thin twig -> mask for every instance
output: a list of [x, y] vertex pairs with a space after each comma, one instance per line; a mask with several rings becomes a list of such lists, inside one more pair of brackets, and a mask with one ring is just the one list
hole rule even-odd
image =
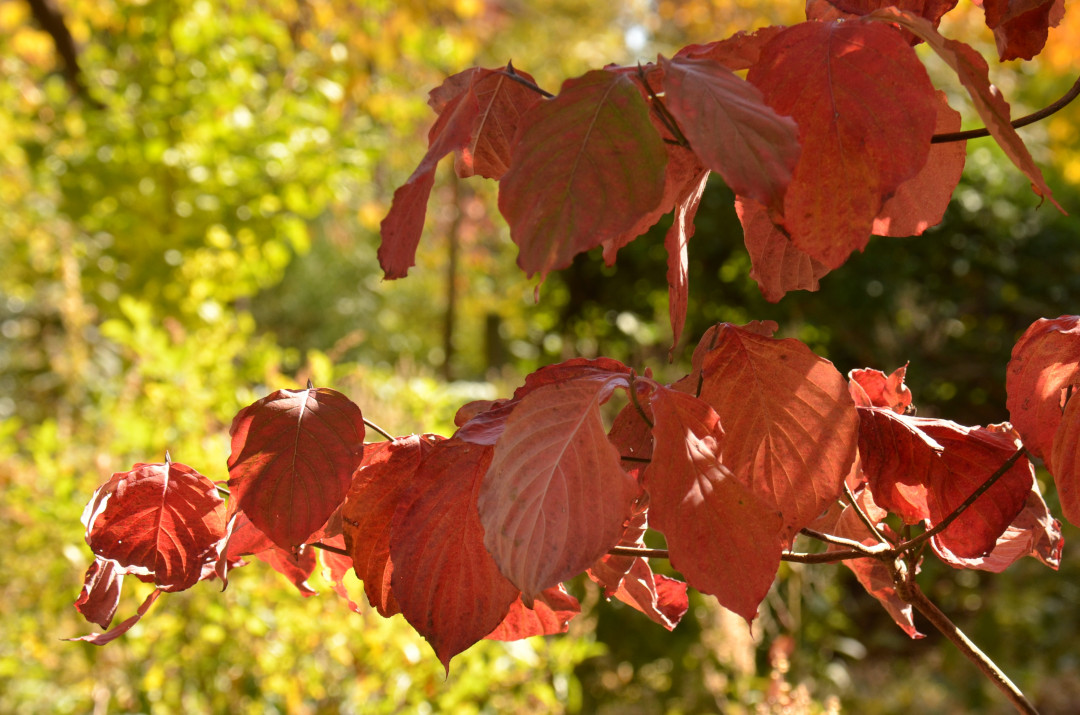
[[654, 549], [642, 547], [638, 547], [617, 546], [611, 548], [607, 553], [614, 556], [624, 556], [669, 559], [669, 553], [667, 549]]
[[1030, 715], [1038, 715], [1034, 706], [1000, 668], [985, 654], [934, 604], [930, 601], [916, 584], [912, 583], [906, 594], [906, 600], [924, 616], [970, 660], [976, 665], [979, 669], [1009, 700], [1016, 708], [1018, 712]]
[[364, 424], [384, 437], [388, 440], [392, 441], [396, 438], [377, 425], [366, 418], [363, 419]]
[[1003, 475], [1009, 471], [1026, 452], [1025, 448], [1021, 447], [1000, 466], [996, 471], [963, 502], [934, 527], [924, 532], [913, 539], [902, 544], [898, 547], [898, 551], [908, 551], [924, 543], [947, 528], [983, 494], [993, 486]]
[[499, 73], [541, 95], [546, 98], [553, 98], [555, 95], [541, 88], [533, 82], [520, 75], [515, 72], [511, 62], [508, 62], [507, 68], [503, 70], [499, 70]]
[[333, 553], [345, 556], [352, 556], [347, 550], [321, 542], [314, 542], [307, 545], [315, 548], [319, 548]]
[[[1073, 101], [1080, 93], [1080, 78], [1078, 78], [1069, 91], [1057, 101], [1046, 107], [1024, 117], [1012, 121], [1011, 125], [1015, 128], [1020, 128], [1041, 120], [1057, 112]], [[990, 131], [986, 128], [980, 128], [949, 133], [934, 134], [930, 143], [942, 143], [962, 141], [990, 136]]]
[[836, 563], [843, 561], [864, 558], [880, 558], [881, 554], [868, 554], [863, 550], [838, 550], [813, 553], [791, 552], [782, 552], [781, 561], [811, 564]]
[[874, 523], [859, 505], [855, 496], [845, 481], [843, 487], [845, 495], [861, 521], [881, 543], [892, 545], [890, 541], [882, 534]]
[[637, 412], [651, 430], [654, 426], [652, 420], [650, 420], [639, 401], [637, 396], [636, 385], [636, 373], [631, 369], [630, 378], [630, 382], [628, 391], [631, 401]]
[[638, 463], [650, 464], [652, 460], [648, 458], [645, 458], [620, 455], [620, 459], [624, 461], [628, 461]]
[[652, 106], [657, 115], [666, 128], [672, 133], [675, 138], [675, 143], [684, 147], [689, 148], [689, 141], [681, 131], [674, 117], [663, 102], [651, 87], [640, 61], [637, 67], [637, 71], [639, 78], [652, 101]]
[[867, 556], [877, 556], [886, 553], [891, 549], [891, 545], [884, 543], [880, 543], [873, 546], [869, 546], [857, 541], [820, 532], [807, 528], [802, 528], [800, 533], [826, 543], [847, 548], [847, 549], [859, 551]]

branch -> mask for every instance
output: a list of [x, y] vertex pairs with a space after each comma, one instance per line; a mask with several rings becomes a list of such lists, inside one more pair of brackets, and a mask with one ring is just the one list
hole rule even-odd
[[866, 556], [877, 557], [888, 553], [891, 549], [891, 545], [887, 543], [880, 543], [873, 546], [868, 546], [860, 542], [820, 532], [808, 528], [804, 528], [799, 531], [805, 535], [832, 545], [845, 547], [850, 550], [858, 551]]
[[930, 601], [915, 583], [911, 582], [905, 598], [911, 605], [930, 621], [932, 625], [954, 644], [1001, 691], [1016, 708], [1018, 712], [1030, 715], [1038, 715], [1037, 710], [1017, 687], [993, 661], [985, 654], [934, 604]]
[[308, 544], [308, 546], [325, 550], [337, 554], [345, 556], [352, 556], [347, 550], [321, 542], [313, 542]]
[[60, 11], [52, 0], [27, 0], [35, 20], [51, 37], [57, 52], [63, 60], [63, 74], [68, 84], [76, 95], [80, 96], [91, 106], [96, 109], [101, 109], [105, 106], [92, 97], [82, 80], [82, 74], [75, 42]]
[[843, 487], [845, 495], [859, 518], [863, 523], [879, 541], [884, 544], [890, 544], [889, 540], [882, 534], [874, 523], [859, 505], [855, 496], [845, 481]]
[[897, 549], [898, 553], [910, 550], [924, 543], [934, 536], [947, 528], [983, 494], [1006, 473], [1007, 473], [1026, 452], [1025, 447], [1021, 447], [1012, 455], [981, 485], [963, 502], [940, 522], [936, 525], [913, 539], [902, 544]]
[[669, 559], [669, 553], [667, 549], [655, 549], [640, 547], [617, 546], [611, 548], [607, 553], [614, 556], [626, 556], [648, 558], [656, 558]]
[[[1073, 101], [1080, 93], [1080, 78], [1078, 78], [1069, 91], [1053, 104], [1026, 116], [1012, 121], [1011, 125], [1015, 128], [1020, 128], [1041, 120], [1057, 112]], [[942, 143], [962, 141], [990, 136], [990, 132], [987, 127], [950, 133], [936, 134], [931, 138], [931, 143]]]
[[363, 422], [366, 426], [370, 428], [384, 437], [388, 440], [392, 441], [396, 438], [390, 434], [386, 431], [374, 423], [370, 421], [366, 418], [363, 418]]
[[839, 550], [814, 553], [788, 552], [782, 552], [781, 561], [811, 564], [819, 564], [838, 563], [842, 561], [863, 558], [881, 558], [879, 553], [868, 554], [862, 550], [849, 549], [851, 550]]

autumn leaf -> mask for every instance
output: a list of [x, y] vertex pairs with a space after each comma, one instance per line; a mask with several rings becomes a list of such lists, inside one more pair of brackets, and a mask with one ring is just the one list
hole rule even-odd
[[522, 116], [540, 101], [540, 96], [537, 92], [506, 76], [505, 72], [513, 72], [527, 82], [535, 83], [531, 75], [515, 68], [509, 68], [504, 72], [496, 71], [485, 71], [474, 80], [469, 89], [475, 97], [478, 105], [469, 140], [465, 145], [457, 150], [455, 169], [458, 176], [464, 178], [478, 174], [486, 178], [499, 179], [508, 171], [511, 155], [511, 145]]
[[907, 367], [906, 363], [887, 376], [881, 371], [869, 368], [852, 370], [848, 373], [849, 391], [856, 405], [860, 407], [880, 407], [888, 409], [899, 414], [907, 414], [912, 403], [912, 395], [910, 390], [904, 383]]
[[486, 636], [488, 640], [513, 641], [535, 636], [552, 635], [567, 632], [570, 620], [580, 612], [580, 605], [577, 599], [567, 593], [562, 584], [542, 591], [533, 603], [532, 609], [524, 605], [520, 597], [512, 603], [506, 616], [496, 629]]
[[780, 561], [784, 522], [782, 514], [767, 501], [759, 500], [752, 488], [723, 464], [722, 451], [727, 442], [717, 414], [706, 402], [675, 390], [660, 388], [652, 393], [651, 401], [655, 422], [654, 433], [656, 440], [653, 459], [643, 475], [643, 485], [649, 495], [650, 524], [666, 536], [672, 567], [681, 572], [691, 586], [704, 593], [715, 595], [721, 605], [751, 621], [774, 579]]
[[129, 631], [135, 624], [139, 622], [153, 604], [164, 591], [157, 587], [146, 598], [137, 610], [136, 614], [123, 621], [104, 633], [94, 633], [79, 637], [64, 639], [68, 641], [83, 641], [100, 646], [107, 644]]
[[980, 54], [966, 44], [943, 37], [927, 20], [892, 8], [884, 8], [870, 15], [870, 19], [898, 24], [921, 38], [956, 72], [961, 83], [969, 93], [975, 107], [986, 127], [1008, 157], [1031, 181], [1033, 190], [1040, 196], [1050, 200], [1058, 209], [1065, 213], [1053, 196], [1041, 173], [1020, 137], [1010, 123], [1010, 105], [990, 83], [987, 63]]
[[506, 428], [496, 444], [494, 457], [480, 492], [478, 506], [485, 533], [485, 544], [505, 576], [521, 590], [526, 606], [542, 591], [583, 571], [618, 542], [639, 490], [633, 478], [622, 469], [618, 452], [608, 440], [599, 409], [617, 386], [629, 384], [625, 375], [619, 373], [582, 377], [545, 385], [524, 396], [507, 421]]
[[983, 0], [981, 4], [984, 10], [986, 25], [993, 31], [1000, 61], [1019, 59], [1030, 60], [1041, 52], [1047, 40], [1049, 28], [1055, 26], [1059, 23], [1064, 11], [1063, 0]]
[[750, 197], [762, 204], [780, 208], [800, 152], [797, 126], [791, 118], [779, 115], [765, 103], [760, 90], [712, 59], [675, 58], [669, 61], [661, 56], [658, 61], [664, 72], [665, 104], [675, 118], [694, 151], [707, 168], [718, 173], [736, 194]]
[[760, 335], [750, 329], [721, 324], [715, 334], [715, 347], [703, 354], [701, 397], [717, 412], [726, 435], [723, 464], [757, 495], [775, 506], [785, 517], [785, 541], [789, 542], [799, 530], [809, 524], [839, 496], [854, 459], [858, 434], [858, 418], [844, 379], [830, 362], [817, 356], [806, 345], [794, 339], [777, 340]]
[[476, 507], [478, 490], [491, 462], [493, 448], [454, 440], [445, 440], [435, 444], [424, 457], [395, 513], [391, 529], [390, 557], [394, 567], [391, 582], [392, 592], [406, 620], [430, 643], [439, 659], [448, 671], [450, 659], [491, 633], [504, 619], [520, 591], [504, 577], [484, 546], [484, 533]]
[[74, 604], [76, 609], [90, 622], [108, 629], [118, 607], [124, 573], [115, 561], [97, 557], [85, 574], [83, 589]]
[[539, 273], [542, 280], [549, 271], [567, 267], [575, 255], [622, 236], [637, 224], [639, 215], [656, 209], [663, 199], [667, 154], [663, 142], [650, 121], [648, 107], [633, 80], [627, 74], [597, 70], [565, 82], [558, 97], [535, 106], [522, 120], [514, 142], [511, 167], [500, 182], [499, 209], [510, 225], [511, 237], [520, 249], [518, 263], [529, 276]]
[[669, 287], [669, 316], [673, 335], [669, 359], [681, 337], [685, 326], [688, 298], [688, 244], [695, 232], [694, 220], [710, 173], [705, 169], [689, 184], [677, 199], [673, 221], [665, 236], [665, 248], [667, 252], [667, 280]]
[[279, 546], [288, 550], [304, 543], [321, 528], [346, 496], [354, 471], [363, 457], [365, 427], [360, 409], [343, 395], [326, 387], [298, 391], [280, 390], [246, 407], [238, 413], [231, 426], [232, 450], [228, 463], [233, 503], [229, 511], [243, 511], [255, 526]]
[[828, 267], [795, 246], [788, 236], [772, 222], [765, 207], [751, 199], [737, 196], [735, 204], [736, 213], [743, 227], [744, 241], [751, 260], [751, 278], [756, 281], [764, 298], [770, 302], [776, 303], [788, 292], [794, 290], [805, 290], [815, 292], [819, 289], [819, 279], [829, 272]]
[[867, 477], [876, 502], [882, 507], [901, 516], [906, 524], [917, 524], [932, 519], [930, 486], [944, 447], [919, 427], [928, 420], [909, 419], [887, 407], [858, 407], [860, 420], [859, 447], [862, 471]]
[[749, 69], [748, 80], [762, 90], [767, 103], [782, 115], [791, 116], [798, 125], [802, 152], [784, 201], [783, 224], [795, 246], [831, 269], [842, 265], [851, 252], [865, 248], [873, 222], [885, 202], [903, 182], [917, 174], [926, 162], [937, 112], [934, 89], [916, 53], [896, 30], [857, 20], [835, 23], [806, 22], [780, 32], [764, 47], [759, 62]]
[[97, 556], [116, 562], [115, 573], [130, 573], [149, 578], [163, 591], [180, 591], [191, 587], [203, 577], [203, 567], [217, 558], [215, 547], [225, 534], [226, 506], [212, 482], [189, 466], [169, 462], [164, 464], [136, 464], [131, 471], [115, 474], [96, 491], [83, 513], [86, 541]]
[[725, 39], [703, 44], [693, 44], [683, 47], [675, 54], [674, 58], [699, 59], [707, 59], [718, 63], [732, 71], [746, 70], [758, 62], [762, 49], [775, 36], [787, 28], [783, 26], [768, 26], [749, 33], [741, 31]]
[[1067, 400], [1061, 422], [1055, 433], [1051, 455], [1048, 465], [1055, 480], [1063, 514], [1068, 521], [1075, 525], [1080, 523], [1080, 446], [1080, 400], [1074, 396]]

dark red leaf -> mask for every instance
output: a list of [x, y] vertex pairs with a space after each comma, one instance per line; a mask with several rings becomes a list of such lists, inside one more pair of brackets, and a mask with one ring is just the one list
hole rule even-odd
[[535, 106], [521, 121], [513, 149], [511, 167], [500, 182], [499, 207], [510, 226], [512, 240], [520, 247], [518, 263], [529, 276], [539, 273], [542, 280], [550, 270], [567, 267], [575, 255], [621, 237], [637, 225], [640, 216], [655, 210], [663, 201], [667, 155], [664, 144], [650, 121], [648, 105], [628, 74], [596, 70], [566, 82], [557, 98]]
[[163, 590], [177, 591], [189, 588], [203, 577], [203, 565], [216, 559], [215, 547], [225, 534], [226, 506], [212, 482], [192, 468], [179, 463], [153, 464], [139, 463], [129, 472], [115, 474], [97, 490], [83, 513], [87, 542], [97, 556], [115, 561], [123, 572], [145, 576]]
[[599, 409], [617, 386], [629, 384], [626, 375], [608, 372], [545, 385], [524, 396], [507, 421], [506, 428], [496, 445], [492, 464], [483, 482], [478, 505], [485, 533], [485, 544], [506, 577], [522, 591], [526, 605], [542, 591], [583, 571], [618, 542], [639, 491], [636, 481], [622, 469], [618, 452], [608, 440]]
[[[931, 148], [927, 161], [918, 174], [900, 185], [895, 192], [886, 202], [874, 222], [872, 231], [875, 235], [898, 237], [921, 235], [926, 229], [940, 223], [962, 174], [966, 157], [966, 141], [933, 144]], [[935, 134], [943, 134], [959, 131], [961, 127], [961, 115], [949, 106], [946, 94], [938, 89], [937, 96], [938, 106]]]
[[765, 207], [751, 199], [737, 196], [735, 206], [738, 217], [743, 227], [745, 244], [751, 259], [751, 276], [757, 283], [765, 299], [771, 302], [777, 302], [788, 292], [794, 290], [805, 290], [815, 292], [819, 289], [819, 279], [829, 272], [829, 268], [794, 245], [788, 236], [772, 222]]
[[165, 590], [158, 588], [151, 592], [137, 610], [136, 614], [126, 619], [111, 629], [101, 634], [94, 633], [79, 637], [64, 639], [68, 641], [83, 641], [100, 646], [107, 644], [129, 631], [145, 614], [157, 599]]
[[755, 492], [722, 463], [721, 448], [728, 443], [716, 412], [701, 399], [662, 387], [652, 394], [655, 444], [653, 460], [644, 473], [643, 484], [650, 497], [650, 524], [666, 536], [672, 566], [684, 575], [689, 584], [700, 591], [716, 596], [721, 605], [751, 621], [775, 576], [780, 561], [784, 522], [782, 515], [773, 505], [758, 499]]
[[230, 504], [230, 511], [243, 511], [255, 526], [286, 551], [304, 543], [321, 528], [346, 497], [354, 471], [363, 457], [365, 427], [359, 408], [343, 395], [326, 387], [298, 391], [280, 390], [246, 407], [236, 416], [231, 427], [232, 451], [228, 463], [234, 508]]
[[923, 39], [957, 74], [960, 81], [970, 94], [974, 105], [985, 125], [1006, 155], [1031, 180], [1033, 190], [1039, 195], [1050, 200], [1060, 211], [1064, 212], [1054, 198], [1042, 175], [1023, 142], [1010, 122], [1010, 106], [989, 81], [987, 64], [980, 54], [964, 43], [945, 38], [925, 19], [891, 8], [884, 8], [872, 14], [870, 18], [898, 24]]
[[[983, 0], [981, 4], [985, 12], [986, 25], [993, 30], [1000, 61], [1018, 59], [1029, 60], [1041, 52], [1047, 40], [1049, 27], [1056, 26], [1060, 20], [1064, 0]], [[1056, 6], [1060, 8], [1056, 13], [1052, 12]]]
[[75, 608], [90, 622], [107, 629], [113, 618], [118, 607], [124, 573], [115, 561], [98, 557], [90, 566], [85, 575], [83, 590], [75, 602]]
[[882, 371], [868, 368], [852, 370], [848, 372], [849, 384], [849, 391], [856, 405], [860, 407], [880, 407], [888, 409], [899, 414], [906, 414], [912, 402], [911, 390], [904, 384], [907, 363], [886, 376]]
[[763, 47], [777, 34], [787, 28], [783, 26], [768, 26], [750, 33], [741, 31], [726, 39], [704, 44], [693, 44], [682, 48], [675, 54], [675, 58], [700, 59], [710, 59], [734, 71], [746, 70], [758, 62]]
[[570, 620], [580, 612], [580, 604], [574, 597], [570, 596], [561, 584], [540, 592], [531, 609], [525, 606], [520, 597], [512, 603], [506, 616], [496, 629], [486, 636], [490, 640], [513, 641], [535, 636], [550, 635], [567, 632]]
[[437, 439], [434, 435], [413, 435], [368, 446], [363, 463], [356, 473], [343, 508], [344, 534], [346, 549], [350, 553], [357, 577], [363, 582], [368, 601], [386, 618], [401, 612], [391, 590], [393, 567], [390, 558], [391, 527], [397, 507], [409, 498], [414, 487], [413, 478], [422, 460], [431, 450]]
[[665, 104], [675, 118], [694, 151], [707, 168], [718, 173], [736, 194], [750, 197], [762, 204], [780, 208], [800, 152], [797, 126], [791, 118], [779, 115], [765, 103], [760, 90], [714, 60], [677, 57], [669, 61], [661, 56], [658, 60], [664, 72]]
[[785, 540], [790, 541], [799, 530], [809, 524], [839, 496], [854, 459], [858, 437], [858, 418], [844, 379], [830, 362], [814, 354], [808, 347], [795, 339], [775, 340], [746, 329], [724, 324], [717, 327], [715, 347], [704, 355], [702, 398], [717, 411], [726, 436], [723, 463], [760, 498], [766, 499], [784, 514]]
[[792, 117], [797, 122], [803, 150], [784, 201], [783, 223], [795, 246], [832, 269], [842, 264], [851, 252], [865, 248], [873, 222], [885, 202], [903, 182], [916, 175], [927, 160], [937, 112], [934, 88], [913, 49], [897, 30], [858, 20], [830, 23], [806, 22], [779, 33], [764, 47], [759, 62], [751, 68], [747, 79], [761, 89], [767, 102], [780, 114]]
[[1056, 466], [1053, 462], [1053, 450], [1055, 437], [1062, 420], [1066, 394], [1080, 390], [1080, 316], [1065, 315], [1055, 319], [1039, 319], [1032, 324], [1014, 346], [1006, 375], [1007, 405], [1012, 423], [1021, 436], [1028, 453], [1045, 461], [1049, 470], [1056, 475]]
[[502, 574], [484, 546], [484, 534], [476, 508], [477, 496], [481, 482], [491, 463], [493, 448], [454, 440], [437, 442], [425, 457], [412, 479], [407, 498], [398, 506], [392, 526], [390, 552], [393, 564], [392, 591], [405, 618], [432, 646], [443, 665], [448, 669], [450, 659], [491, 633], [504, 618], [519, 592]]
[[[887, 7], [895, 7], [928, 20], [936, 29], [942, 17], [956, 6], [958, 0], [807, 0], [806, 5], [807, 19], [824, 22], [840, 19], [850, 19], [868, 15], [879, 9]], [[921, 41], [915, 36], [905, 32], [910, 42], [914, 44]]]

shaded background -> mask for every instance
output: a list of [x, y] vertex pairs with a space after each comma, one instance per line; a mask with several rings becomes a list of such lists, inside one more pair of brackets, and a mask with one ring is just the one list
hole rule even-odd
[[[608, 355], [671, 380], [685, 372], [692, 343], [712, 322], [772, 319], [845, 371], [863, 366], [890, 371], [904, 362], [920, 413], [978, 425], [1005, 420], [1004, 371], [1014, 339], [1036, 318], [1078, 312], [1080, 241], [1075, 221], [1039, 207], [1026, 182], [987, 140], [970, 142], [967, 170], [943, 225], [916, 239], [879, 239], [822, 281], [822, 290], [766, 304], [752, 281], [729, 191], [716, 179], [706, 191], [692, 243], [687, 341], [670, 366], [663, 233], [669, 219], [622, 251], [614, 269], [590, 253], [544, 283], [536, 304], [496, 210], [492, 182], [457, 180], [441, 166], [417, 265], [405, 281], [383, 282], [375, 260], [379, 220], [426, 148], [427, 91], [466, 66], [514, 63], [554, 92], [563, 79], [611, 62], [625, 64], [756, 27], [802, 20], [799, 3], [636, 1], [609, 8], [562, 0], [437, 2], [73, 0], [52, 3], [72, 34], [78, 73], [34, 18], [28, 0], [0, 3], [0, 528], [0, 712], [755, 712], [817, 712], [838, 706], [858, 713], [1008, 711], [999, 695], [940, 637], [910, 642], [842, 567], [785, 565], [752, 631], [709, 599], [695, 596], [685, 622], [670, 634], [626, 607], [604, 603], [587, 581], [571, 585], [587, 607], [566, 636], [508, 644], [485, 642], [456, 659], [447, 680], [427, 645], [402, 620], [352, 613], [330, 593], [306, 600], [261, 562], [236, 572], [224, 595], [211, 582], [166, 598], [127, 636], [104, 648], [59, 641], [92, 630], [71, 607], [90, 559], [78, 518], [93, 489], [111, 473], [170, 454], [214, 479], [225, 479], [229, 423], [239, 408], [273, 390], [312, 381], [344, 391], [375, 421], [393, 432], [451, 431], [454, 409], [467, 400], [507, 395], [532, 368], [569, 357]], [[1075, 649], [1080, 570], [1067, 525], [1065, 561], [1058, 575], [1029, 559], [997, 576], [927, 564], [922, 587], [1048, 712], [1069, 712], [1080, 697], [1080, 660]], [[991, 64], [992, 77], [1020, 115], [1055, 100], [1071, 84], [1080, 20], [1074, 12], [1036, 63]], [[1061, 204], [1080, 213], [1079, 109], [1072, 107], [1023, 131]], [[995, 57], [979, 9], [963, 7], [942, 28]], [[926, 59], [957, 108], [970, 114], [956, 83]], [[119, 616], [132, 613], [146, 592], [129, 583]]]

